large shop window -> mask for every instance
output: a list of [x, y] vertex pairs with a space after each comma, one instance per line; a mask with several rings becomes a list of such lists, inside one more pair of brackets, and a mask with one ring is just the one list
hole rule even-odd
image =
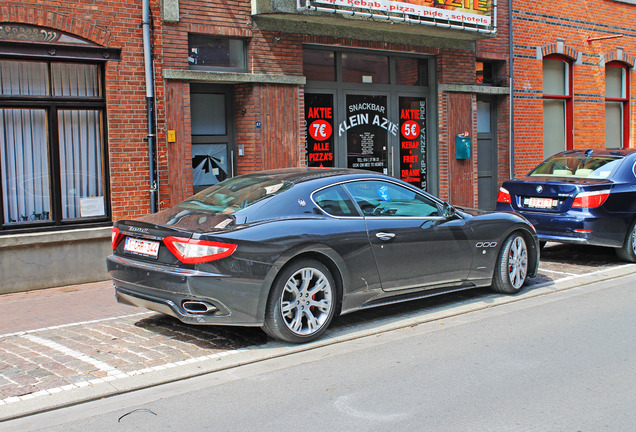
[[573, 148], [572, 127], [572, 70], [571, 63], [567, 58], [560, 56], [550, 56], [543, 59], [543, 139], [544, 159], [558, 152]]
[[102, 82], [102, 67], [96, 64], [5, 60], [0, 60], [0, 174], [2, 198], [0, 202], [3, 230], [43, 228], [65, 225], [82, 224], [109, 220], [108, 212], [104, 122], [105, 103]]
[[629, 133], [629, 74], [626, 66], [617, 62], [607, 63], [605, 70], [606, 74], [605, 87], [605, 147], [609, 149], [616, 149], [630, 146], [628, 141]]
[[350, 52], [304, 48], [303, 53], [303, 67], [307, 82], [305, 89], [305, 116], [307, 167], [346, 167], [380, 172], [403, 180], [425, 190], [428, 186], [427, 98], [431, 94], [429, 87], [433, 68], [428, 58], [356, 51]]

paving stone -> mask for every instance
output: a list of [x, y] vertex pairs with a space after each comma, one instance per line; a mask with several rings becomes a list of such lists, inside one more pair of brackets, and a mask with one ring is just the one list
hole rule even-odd
[[26, 385], [24, 386], [15, 386], [4, 391], [4, 397], [13, 397], [22, 396], [33, 393], [39, 389], [36, 385]]

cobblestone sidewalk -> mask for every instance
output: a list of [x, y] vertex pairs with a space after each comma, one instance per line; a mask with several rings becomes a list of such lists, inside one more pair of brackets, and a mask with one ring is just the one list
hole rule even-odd
[[44, 395], [128, 377], [205, 358], [209, 358], [224, 352], [266, 342], [266, 336], [260, 329], [215, 327], [211, 328], [195, 328], [183, 325], [177, 320], [167, 316], [144, 312], [127, 316], [46, 328], [39, 330], [22, 332], [0, 337], [0, 405]]

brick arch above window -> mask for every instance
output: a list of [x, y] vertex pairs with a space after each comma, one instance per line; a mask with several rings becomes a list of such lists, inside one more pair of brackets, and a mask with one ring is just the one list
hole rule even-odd
[[632, 68], [636, 67], [636, 57], [630, 54], [626, 53], [620, 48], [618, 49], [607, 53], [602, 56], [601, 64], [603, 65], [612, 62], [619, 62], [625, 64], [628, 68]]
[[[0, 23], [22, 24], [40, 27], [44, 27], [55, 30], [74, 35], [104, 47], [118, 47], [117, 42], [109, 31], [93, 25], [86, 21], [55, 13], [51, 11], [20, 5], [11, 5], [7, 7], [0, 8]], [[19, 20], [15, 19], [19, 16]]]
[[0, 54], [8, 56], [22, 57], [26, 56], [35, 58], [46, 59], [56, 58], [66, 60], [77, 60], [75, 59], [100, 61], [121, 60], [121, 48], [105, 47], [77, 35], [42, 26], [37, 26], [21, 23], [4, 23], [0, 20]]
[[573, 63], [577, 64], [581, 62], [582, 54], [577, 50], [569, 45], [565, 44], [564, 40], [557, 38], [557, 41], [554, 43], [546, 45], [542, 47], [537, 47], [537, 59], [541, 61], [544, 57], [557, 54], [569, 58]]

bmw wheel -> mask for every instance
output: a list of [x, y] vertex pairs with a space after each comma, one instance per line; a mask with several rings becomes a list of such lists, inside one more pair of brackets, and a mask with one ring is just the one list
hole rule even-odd
[[526, 243], [523, 237], [520, 233], [513, 233], [505, 241], [500, 251], [495, 267], [493, 278], [492, 289], [498, 292], [510, 294], [514, 294], [520, 291], [526, 279], [528, 272], [528, 252]]
[[326, 329], [335, 315], [336, 293], [336, 288], [334, 280], [329, 270], [320, 262], [313, 260], [301, 260], [284, 269], [275, 280], [268, 301], [263, 329], [268, 334], [274, 338], [288, 342], [297, 343], [309, 342], [319, 337]]
[[631, 226], [627, 234], [624, 242], [621, 248], [616, 249], [616, 253], [619, 258], [625, 261], [630, 262], [636, 262], [636, 221], [634, 221]]

